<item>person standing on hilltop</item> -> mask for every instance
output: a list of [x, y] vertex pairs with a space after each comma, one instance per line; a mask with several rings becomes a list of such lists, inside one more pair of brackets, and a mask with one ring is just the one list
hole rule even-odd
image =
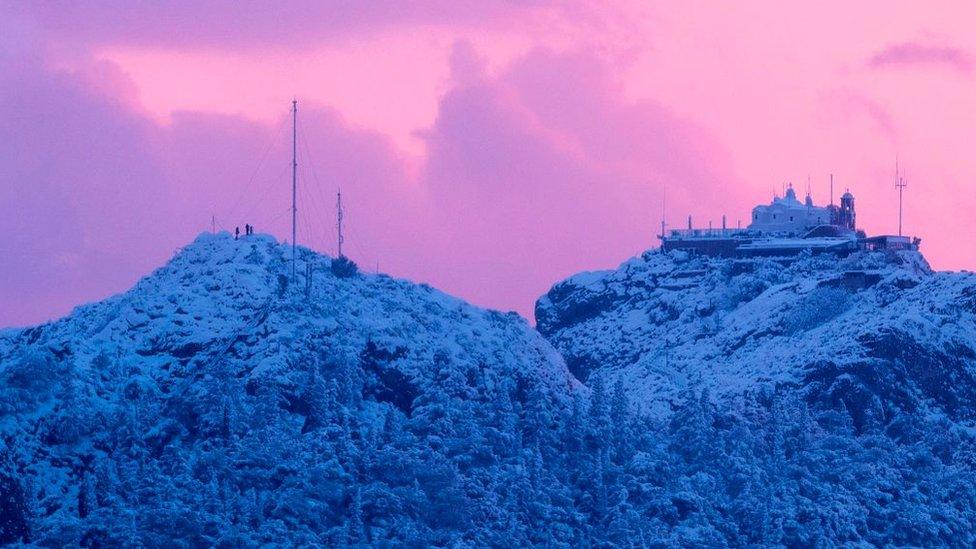
[[240, 231], [239, 230], [239, 226], [238, 226], [236, 227], [235, 228], [235, 240], [238, 240]]

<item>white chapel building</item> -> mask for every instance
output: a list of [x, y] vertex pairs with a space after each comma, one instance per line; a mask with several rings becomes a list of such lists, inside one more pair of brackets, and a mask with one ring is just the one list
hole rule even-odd
[[[848, 191], [842, 198], [842, 207], [830, 206], [823, 207], [814, 205], [812, 198], [808, 193], [803, 203], [797, 199], [792, 183], [788, 188], [784, 197], [774, 197], [771, 203], [767, 205], [758, 205], [753, 209], [751, 223], [747, 229], [771, 233], [803, 233], [817, 226], [833, 224], [843, 225], [852, 230], [854, 229], [853, 208], [853, 197]], [[851, 216], [844, 215], [838, 216], [839, 211], [849, 209]], [[837, 217], [846, 218], [842, 220]]]

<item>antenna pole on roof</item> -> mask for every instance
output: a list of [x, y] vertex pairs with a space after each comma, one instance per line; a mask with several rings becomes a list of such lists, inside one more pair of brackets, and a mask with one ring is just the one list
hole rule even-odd
[[895, 186], [898, 190], [899, 194], [898, 232], [898, 236], [902, 236], [903, 192], [904, 188], [908, 185], [906, 180], [900, 176], [897, 154], [896, 156], [896, 175]]
[[343, 229], [343, 221], [344, 215], [341, 198], [341, 189], [338, 190], [337, 197], [337, 230], [338, 258], [343, 258], [342, 246], [344, 242]]
[[662, 207], [661, 230], [661, 239], [663, 240], [665, 236], [667, 223], [666, 222], [666, 188], [664, 188], [662, 196]]
[[292, 279], [295, 280], [296, 254], [296, 237], [297, 205], [296, 201], [297, 193], [297, 100], [293, 99], [293, 106], [292, 110], [293, 120], [293, 142], [292, 175]]
[[833, 190], [833, 175], [831, 172], [830, 177], [830, 205], [833, 206], [833, 199], [834, 195]]

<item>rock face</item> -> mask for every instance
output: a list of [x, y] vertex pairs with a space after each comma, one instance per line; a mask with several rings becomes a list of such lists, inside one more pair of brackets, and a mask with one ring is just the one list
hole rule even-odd
[[866, 253], [839, 260], [829, 256], [805, 256], [791, 262], [763, 259], [723, 259], [651, 252], [623, 263], [617, 270], [580, 274], [555, 285], [536, 305], [537, 328], [563, 354], [571, 371], [583, 381], [598, 376], [620, 378], [646, 410], [666, 413], [676, 394], [690, 385], [707, 389], [716, 398], [733, 397], [775, 386], [796, 388], [808, 402], [847, 406], [856, 424], [892, 417], [900, 411], [942, 412], [955, 421], [976, 418], [976, 277], [970, 273], [934, 273], [918, 252]]

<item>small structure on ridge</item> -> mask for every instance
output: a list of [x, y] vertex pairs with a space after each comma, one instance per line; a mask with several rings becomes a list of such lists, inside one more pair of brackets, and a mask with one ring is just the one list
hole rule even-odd
[[791, 183], [783, 197], [775, 196], [769, 204], [758, 205], [753, 208], [751, 222], [746, 228], [727, 229], [724, 216], [721, 229], [693, 227], [690, 216], [687, 229], [673, 229], [660, 235], [663, 251], [681, 250], [697, 254], [734, 257], [777, 256], [793, 256], [808, 249], [812, 253], [828, 253], [843, 256], [859, 250], [917, 250], [921, 239], [898, 235], [867, 236], [865, 232], [857, 228], [854, 195], [849, 191], [844, 192], [838, 205], [816, 206], [809, 191], [803, 201], [798, 200]]

